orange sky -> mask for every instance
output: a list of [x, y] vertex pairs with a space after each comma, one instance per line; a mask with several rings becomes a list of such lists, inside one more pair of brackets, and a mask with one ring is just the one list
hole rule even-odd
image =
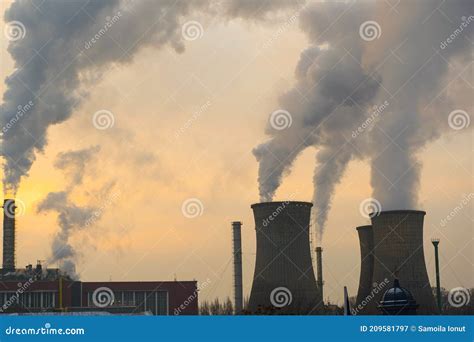
[[[57, 153], [97, 145], [101, 146], [98, 160], [88, 169], [84, 186], [74, 193], [74, 199], [83, 203], [94, 200], [95, 193], [105, 183], [116, 180], [117, 202], [105, 209], [103, 218], [93, 226], [74, 235], [74, 244], [81, 255], [77, 264], [82, 280], [191, 280], [211, 280], [211, 285], [202, 290], [202, 299], [231, 296], [232, 274], [230, 221], [243, 220], [244, 294], [249, 295], [255, 256], [255, 234], [250, 204], [258, 201], [257, 163], [250, 150], [265, 139], [264, 129], [268, 115], [277, 108], [277, 96], [292, 86], [295, 65], [307, 42], [295, 24], [269, 47], [259, 53], [259, 48], [274, 34], [275, 26], [260, 26], [235, 22], [206, 27], [202, 39], [186, 42], [186, 53], [178, 54], [167, 48], [160, 50], [149, 48], [142, 50], [130, 64], [112, 67], [103, 79], [92, 85], [91, 95], [68, 122], [53, 127], [49, 132], [49, 143], [44, 153], [39, 155], [28, 178], [23, 180], [17, 197], [26, 204], [26, 212], [18, 218], [17, 266], [48, 258], [52, 236], [58, 230], [55, 214], [37, 214], [35, 208], [48, 192], [62, 190], [66, 183], [63, 174], [52, 166]], [[423, 165], [420, 199], [421, 209], [427, 211], [425, 226], [425, 255], [433, 285], [434, 261], [430, 238], [440, 237], [442, 287], [474, 286], [472, 271], [472, 202], [444, 228], [439, 223], [461, 202], [463, 195], [472, 193], [472, 134], [464, 132], [454, 132], [428, 146], [420, 155]], [[359, 214], [359, 203], [371, 195], [368, 162], [352, 162], [336, 192], [323, 241], [324, 255], [325, 297], [341, 304], [343, 287], [347, 285], [351, 296], [356, 294], [359, 275], [359, 248], [355, 227], [368, 222]], [[312, 197], [312, 179], [315, 151], [309, 148], [298, 159], [291, 173], [277, 192], [276, 200], [293, 199], [309, 201]], [[92, 115], [101, 108], [111, 111], [115, 118], [115, 126], [103, 132], [92, 126]], [[196, 218], [185, 218], [180, 207], [187, 198], [198, 198], [204, 205], [203, 214]], [[5, 78], [14, 69], [2, 34], [0, 38], [1, 79]], [[208, 101], [208, 107], [189, 123], [194, 113]], [[0, 9], [4, 11], [8, 4], [2, 1]], [[5, 85], [0, 82], [0, 92], [4, 93]]]

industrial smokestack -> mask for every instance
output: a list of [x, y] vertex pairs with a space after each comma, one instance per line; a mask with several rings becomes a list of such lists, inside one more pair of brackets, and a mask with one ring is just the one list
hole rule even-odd
[[287, 202], [272, 202], [258, 203], [251, 206], [254, 212], [257, 245], [255, 271], [249, 302], [249, 311], [253, 313], [309, 314], [316, 313], [321, 302], [312, 264], [309, 234], [310, 213], [312, 204], [307, 202]]
[[241, 230], [242, 222], [236, 221], [232, 223], [233, 237], [233, 249], [234, 271], [234, 310], [236, 315], [241, 314], [243, 307], [243, 299], [242, 276], [242, 255], [241, 234]]
[[[374, 242], [374, 255], [373, 286], [398, 278], [403, 285], [411, 292], [414, 298], [419, 305], [418, 313], [422, 315], [437, 313], [435, 301], [429, 281], [424, 257], [423, 240], [423, 222], [426, 212], [411, 210], [395, 210], [376, 213], [371, 214]], [[370, 314], [377, 314], [377, 304], [381, 301], [382, 292], [374, 293], [374, 297], [368, 305]]]
[[318, 288], [321, 300], [324, 300], [323, 293], [323, 283], [322, 262], [322, 248], [320, 247], [316, 247], [317, 263], [317, 280]]
[[11, 272], [15, 271], [15, 213], [16, 207], [14, 199], [5, 199], [3, 207], [4, 211], [3, 220], [3, 272]]
[[362, 314], [366, 313], [366, 300], [370, 299], [370, 295], [373, 285], [372, 279], [373, 275], [374, 259], [373, 253], [374, 241], [372, 226], [368, 225], [356, 227], [358, 233], [360, 246], [361, 264], [359, 286], [357, 296], [356, 308], [359, 308], [359, 304], [361, 309], [358, 309], [358, 314]]

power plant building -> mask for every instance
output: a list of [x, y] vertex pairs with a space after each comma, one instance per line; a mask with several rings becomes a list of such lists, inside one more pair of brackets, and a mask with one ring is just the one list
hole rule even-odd
[[91, 282], [83, 282], [74, 280], [57, 268], [44, 268], [39, 261], [35, 268], [32, 264], [20, 269], [15, 267], [15, 201], [7, 198], [4, 202], [3, 233], [3, 267], [0, 273], [0, 313], [14, 313], [25, 314], [51, 312], [55, 313], [74, 312], [85, 312], [97, 314], [138, 314], [161, 315], [198, 315], [198, 290], [196, 281], [157, 281]]
[[[437, 310], [434, 297], [429, 280], [424, 257], [423, 238], [423, 224], [425, 212], [412, 210], [395, 210], [378, 212], [371, 215], [372, 229], [368, 227], [358, 229], [361, 246], [361, 272], [357, 302], [359, 303], [365, 296], [370, 295], [370, 299], [361, 313], [368, 314], [379, 314], [377, 307], [382, 298], [383, 291], [373, 291], [383, 283], [392, 282], [397, 278], [412, 295], [418, 305], [417, 313], [422, 315], [437, 314]], [[371, 281], [367, 280], [372, 271]], [[373, 241], [370, 240], [373, 234]], [[370, 291], [368, 288], [370, 283]]]
[[322, 299], [315, 278], [311, 256], [309, 235], [310, 215], [312, 204], [307, 202], [285, 201], [287, 202], [269, 202], [253, 204], [251, 207], [254, 213], [257, 249], [255, 269], [248, 310], [251, 313], [270, 314], [274, 313], [285, 314], [314, 314], [318, 312], [318, 308], [322, 305]]
[[110, 314], [138, 314], [161, 315], [198, 315], [198, 294], [196, 281], [140, 282], [84, 282], [59, 279], [55, 281], [33, 280], [19, 281], [0, 281], [0, 313], [39, 313], [44, 312], [61, 313], [82, 312]]

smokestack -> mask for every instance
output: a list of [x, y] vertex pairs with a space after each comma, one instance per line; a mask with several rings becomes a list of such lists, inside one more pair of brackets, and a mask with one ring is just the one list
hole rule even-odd
[[[423, 240], [423, 222], [426, 212], [413, 210], [392, 210], [373, 213], [371, 217], [374, 241], [374, 266], [372, 282], [374, 287], [378, 284], [398, 278], [411, 293], [419, 305], [418, 314], [425, 315], [438, 313], [429, 280], [424, 257]], [[378, 291], [368, 305], [370, 314], [377, 314], [377, 304], [381, 299], [382, 293]]]
[[442, 313], [441, 292], [440, 280], [439, 259], [439, 255], [438, 248], [440, 240], [438, 239], [432, 239], [432, 243], [434, 247], [435, 253], [435, 262], [436, 280], [437, 300], [438, 309], [440, 314]]
[[3, 224], [3, 272], [11, 272], [15, 271], [15, 210], [16, 208], [14, 199], [5, 199], [3, 207], [4, 211]]
[[236, 315], [241, 314], [243, 307], [243, 299], [242, 276], [242, 255], [241, 234], [241, 230], [242, 222], [236, 221], [232, 223], [233, 237], [233, 248], [234, 270], [234, 310]]
[[358, 314], [362, 314], [366, 313], [366, 300], [369, 299], [373, 284], [372, 279], [373, 275], [374, 259], [373, 253], [374, 241], [372, 226], [368, 225], [356, 227], [358, 233], [360, 246], [361, 264], [359, 286], [357, 296], [356, 308], [361, 307], [358, 311]]
[[254, 212], [256, 231], [256, 241], [257, 245], [255, 269], [248, 310], [253, 313], [307, 314], [316, 313], [321, 303], [313, 268], [309, 238], [309, 226], [312, 203], [302, 202], [284, 201], [286, 202], [272, 202], [258, 203], [251, 206]]
[[317, 265], [317, 282], [318, 288], [320, 295], [321, 300], [324, 300], [323, 293], [323, 283], [322, 262], [322, 248], [320, 247], [316, 247]]

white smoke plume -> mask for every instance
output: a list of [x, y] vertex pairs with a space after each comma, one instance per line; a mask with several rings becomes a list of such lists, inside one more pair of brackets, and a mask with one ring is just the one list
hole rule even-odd
[[38, 204], [37, 212], [54, 212], [58, 214], [58, 224], [60, 229], [53, 238], [51, 258], [47, 261], [50, 263], [58, 263], [61, 269], [76, 280], [79, 276], [76, 272], [75, 261], [77, 256], [74, 248], [71, 243], [71, 236], [76, 231], [87, 227], [92, 217], [93, 218], [98, 207], [89, 205], [83, 206], [75, 204], [71, 198], [71, 194], [77, 186], [82, 184], [85, 173], [86, 166], [93, 161], [100, 149], [97, 145], [91, 148], [75, 151], [60, 153], [55, 161], [55, 165], [58, 169], [63, 170], [69, 180], [65, 191], [51, 192]]
[[[47, 131], [50, 126], [63, 122], [71, 116], [87, 96], [87, 91], [112, 65], [130, 62], [136, 53], [145, 46], [170, 47], [179, 53], [184, 51], [186, 40], [195, 38], [186, 35], [203, 34], [198, 26], [191, 26], [183, 33], [184, 22], [195, 13], [226, 19], [238, 17], [248, 20], [261, 20], [270, 13], [297, 6], [301, 1], [266, 0], [257, 2], [246, 0], [212, 1], [198, 0], [166, 0], [150, 1], [128, 0], [103, 0], [97, 1], [83, 0], [59, 2], [52, 0], [47, 0], [39, 3], [32, 1], [15, 1], [5, 13], [5, 22], [19, 22], [24, 28], [22, 39], [11, 39], [8, 49], [15, 62], [15, 70], [6, 80], [7, 89], [3, 97], [3, 103], [0, 107], [0, 125], [4, 127], [1, 137], [2, 141], [0, 153], [4, 158], [4, 192], [14, 195], [18, 188], [21, 178], [28, 175], [37, 153], [43, 151], [47, 143]], [[17, 116], [18, 107], [28, 105], [28, 111]]]
[[16, 193], [21, 177], [27, 175], [36, 157], [36, 152], [43, 151], [47, 141], [47, 130], [52, 125], [58, 124], [68, 119], [87, 96], [83, 89], [93, 74], [95, 81], [113, 63], [124, 63], [131, 61], [136, 52], [143, 47], [149, 45], [160, 47], [168, 45], [180, 53], [184, 48], [181, 33], [180, 18], [190, 12], [192, 8], [201, 8], [207, 4], [202, 1], [122, 1], [112, 0], [90, 1], [83, 0], [70, 2], [45, 1], [37, 4], [29, 1], [15, 1], [5, 13], [5, 22], [19, 21], [24, 25], [26, 33], [23, 39], [11, 41], [8, 49], [14, 60], [16, 70], [6, 80], [7, 87], [0, 110], [0, 123], [5, 127], [15, 115], [18, 106], [33, 102], [34, 106], [3, 134], [1, 154], [5, 158], [4, 169], [4, 192]]
[[[447, 129], [447, 116], [454, 109], [449, 106], [463, 101], [454, 94], [450, 99], [442, 92], [449, 63], [458, 62], [464, 69], [469, 62], [472, 27], [464, 27], [463, 36], [440, 52], [440, 43], [453, 32], [471, 15], [469, 2], [464, 0], [450, 1], [400, 1], [395, 11], [381, 2], [312, 3], [300, 16], [300, 25], [312, 44], [302, 54], [295, 72], [297, 79], [295, 87], [280, 97], [279, 107], [291, 113], [293, 124], [283, 131], [266, 127], [271, 140], [255, 148], [254, 153], [259, 163], [259, 186], [261, 201], [271, 201], [284, 176], [289, 173], [296, 157], [309, 146], [317, 148], [317, 164], [314, 177], [315, 222], [321, 239], [335, 189], [351, 159], [365, 158], [370, 160], [372, 167], [371, 183], [374, 197], [380, 201], [383, 209], [416, 209], [420, 169], [417, 153], [426, 143], [439, 136]], [[388, 106], [370, 122], [369, 129], [359, 134], [353, 133], [374, 114], [374, 106]], [[428, 106], [436, 98], [436, 110]], [[368, 24], [373, 26], [363, 30]]]

